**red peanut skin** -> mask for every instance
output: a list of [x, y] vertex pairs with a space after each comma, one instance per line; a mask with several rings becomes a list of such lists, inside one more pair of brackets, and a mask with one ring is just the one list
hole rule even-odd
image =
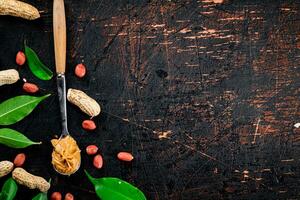
[[21, 51], [19, 51], [16, 55], [16, 63], [21, 66], [24, 65], [25, 61], [26, 63], [26, 58], [25, 54]]
[[103, 167], [103, 159], [101, 155], [99, 154], [98, 154], [94, 157], [93, 162], [93, 164], [95, 168], [100, 169]]
[[90, 145], [86, 147], [86, 153], [89, 155], [95, 155], [97, 152], [98, 151], [98, 147], [95, 145]]
[[60, 192], [53, 192], [50, 199], [53, 200], [62, 200], [62, 196]]
[[14, 162], [15, 167], [21, 167], [24, 163], [26, 159], [26, 155], [23, 153], [19, 153], [21, 154], [17, 154], [15, 158], [13, 164]]
[[224, 0], [213, 0], [213, 3], [220, 4], [224, 2]]
[[85, 65], [84, 65], [82, 63], [78, 64], [75, 68], [75, 75], [80, 78], [83, 78], [84, 77], [86, 73], [86, 69]]
[[95, 130], [96, 129], [96, 125], [94, 121], [90, 120], [84, 120], [82, 123], [83, 130], [84, 129], [90, 131]]
[[74, 200], [74, 196], [70, 193], [67, 193], [65, 196], [64, 200]]
[[39, 87], [36, 85], [32, 83], [27, 83], [27, 82], [23, 84], [23, 90], [28, 93], [35, 93], [39, 91]]
[[129, 162], [133, 160], [134, 158], [132, 154], [127, 152], [119, 152], [117, 156], [119, 160]]

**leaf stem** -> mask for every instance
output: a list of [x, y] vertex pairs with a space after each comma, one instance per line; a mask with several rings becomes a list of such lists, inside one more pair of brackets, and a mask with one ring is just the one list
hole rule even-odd
[[95, 185], [96, 178], [92, 177], [85, 169], [84, 171], [85, 173], [88, 178], [92, 183], [93, 184]]

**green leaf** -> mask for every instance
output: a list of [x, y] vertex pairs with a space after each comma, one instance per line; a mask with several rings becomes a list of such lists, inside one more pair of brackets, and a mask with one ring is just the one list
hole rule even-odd
[[41, 144], [41, 142], [34, 142], [29, 139], [25, 136], [19, 132], [8, 128], [3, 128], [1, 129], [0, 130], [0, 143], [12, 148], [25, 148], [31, 145]]
[[47, 95], [39, 97], [24, 95], [11, 98], [5, 101], [0, 104], [0, 125], [10, 125], [15, 123], [21, 120], [32, 112], [33, 110], [41, 101], [50, 96], [50, 94], [47, 94]]
[[39, 194], [32, 198], [32, 200], [48, 200], [47, 195], [47, 193], [39, 193]]
[[15, 198], [18, 188], [18, 187], [15, 181], [11, 178], [9, 178], [4, 184], [2, 188], [0, 196], [0, 200], [13, 200]]
[[32, 49], [25, 45], [25, 53], [28, 65], [33, 74], [38, 78], [42, 80], [50, 80], [53, 76], [53, 72], [49, 69], [42, 63], [37, 55]]
[[[48, 200], [47, 195], [47, 193], [44, 193], [42, 192], [40, 193], [31, 199], [34, 200]], [[51, 183], [51, 179], [47, 182]]]
[[94, 178], [85, 170], [86, 175], [93, 185], [94, 185], [97, 196], [102, 200], [146, 200], [146, 198], [142, 191], [135, 187], [129, 183], [120, 179], [116, 178], [104, 177], [106, 178], [97, 178], [99, 179]]

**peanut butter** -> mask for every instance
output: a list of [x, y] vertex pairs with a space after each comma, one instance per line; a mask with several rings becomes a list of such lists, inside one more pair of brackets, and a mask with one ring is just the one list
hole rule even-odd
[[52, 145], [54, 148], [52, 154], [52, 163], [54, 167], [59, 173], [63, 174], [70, 175], [77, 171], [80, 165], [81, 161], [80, 150], [76, 142], [72, 137], [68, 135], [68, 136], [65, 137], [60, 139], [52, 139], [51, 141]]

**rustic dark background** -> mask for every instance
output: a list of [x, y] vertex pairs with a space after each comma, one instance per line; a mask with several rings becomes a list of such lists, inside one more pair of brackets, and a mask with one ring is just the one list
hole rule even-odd
[[[96, 131], [88, 133], [81, 128], [81, 122], [88, 117], [68, 103], [69, 125], [70, 133], [75, 137], [82, 149], [92, 143], [98, 144], [105, 161], [103, 169], [97, 170], [92, 167], [92, 157], [82, 154], [82, 165], [80, 171], [71, 177], [60, 176], [52, 168], [50, 161], [51, 148], [49, 140], [60, 133], [60, 119], [55, 80], [41, 81], [32, 76], [27, 66], [18, 68], [14, 60], [16, 52], [23, 48], [23, 40], [35, 50], [47, 66], [54, 70], [54, 62], [52, 24], [52, 1], [38, 0], [26, 0], [42, 12], [42, 18], [34, 22], [5, 16], [0, 16], [0, 69], [19, 68], [22, 77], [39, 85], [42, 89], [39, 95], [50, 93], [54, 94], [45, 101], [29, 116], [12, 127], [36, 141], [42, 140], [44, 145], [17, 150], [0, 146], [0, 160], [12, 160], [17, 153], [25, 152], [27, 156], [25, 167], [28, 171], [52, 180], [51, 191], [72, 192], [77, 199], [88, 200], [97, 199], [90, 184], [82, 172], [84, 168], [97, 177], [111, 176], [122, 178], [140, 188], [149, 199], [195, 200], [202, 199], [300, 199], [300, 145], [300, 130], [293, 125], [300, 121], [299, 116], [300, 10], [300, 1], [228, 1], [223, 4], [215, 4], [210, 0], [152, 1], [66, 0], [68, 34], [67, 67], [67, 87], [82, 89], [101, 104], [103, 111], [100, 117], [94, 118], [98, 126]], [[0, 88], [0, 101], [23, 94], [21, 82]], [[124, 164], [116, 159], [117, 151], [131, 151], [136, 159], [130, 164]], [[82, 81], [74, 76], [74, 66], [82, 61], [88, 68], [87, 75]], [[30, 199], [38, 192], [19, 187], [18, 200]]]

